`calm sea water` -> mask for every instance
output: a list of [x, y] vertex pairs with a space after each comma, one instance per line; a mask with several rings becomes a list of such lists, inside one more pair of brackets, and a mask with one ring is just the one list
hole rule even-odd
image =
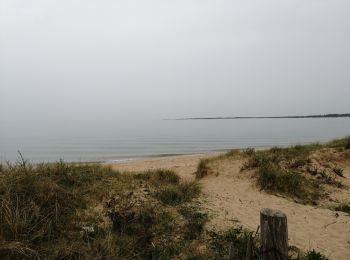
[[109, 161], [145, 157], [156, 155], [194, 153], [237, 148], [298, 144], [313, 142], [325, 142], [332, 139], [350, 135], [350, 118], [323, 118], [319, 119], [259, 119], [172, 121], [159, 120], [147, 121], [63, 121], [46, 122], [40, 121], [1, 121], [0, 136], [0, 162], [15, 161], [19, 158], [17, 151], [21, 151], [24, 157], [32, 162], [51, 161], [56, 161], [61, 158], [67, 161]]

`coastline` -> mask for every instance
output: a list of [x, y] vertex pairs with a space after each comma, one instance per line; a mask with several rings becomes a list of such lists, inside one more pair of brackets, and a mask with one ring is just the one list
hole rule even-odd
[[[340, 186], [330, 183], [324, 183], [324, 193], [330, 197], [321, 197], [313, 199], [313, 203], [303, 203], [303, 198], [309, 198], [309, 193], [299, 193], [302, 197], [289, 196], [280, 191], [272, 192], [259, 186], [257, 179], [261, 173], [255, 168], [247, 168], [243, 170], [249, 160], [249, 153], [226, 152], [233, 149], [187, 154], [165, 154], [139, 158], [125, 158], [121, 161], [102, 162], [78, 163], [83, 165], [76, 165], [62, 162], [54, 165], [43, 165], [41, 174], [48, 182], [57, 181], [58, 186], [72, 178], [73, 182], [69, 181], [69, 188], [75, 193], [78, 186], [85, 198], [87, 193], [94, 205], [93, 209], [107, 209], [104, 197], [96, 197], [101, 191], [106, 192], [103, 196], [115, 198], [115, 192], [123, 191], [121, 194], [133, 194], [142, 201], [147, 195], [151, 204], [158, 203], [158, 208], [169, 207], [167, 203], [155, 197], [156, 192], [166, 192], [174, 190], [181, 196], [185, 194], [181, 187], [189, 187], [188, 185], [199, 188], [200, 192], [191, 205], [198, 206], [209, 217], [205, 222], [205, 230], [227, 231], [234, 226], [240, 226], [254, 231], [259, 224], [259, 213], [262, 208], [280, 209], [288, 216], [289, 236], [289, 243], [304, 252], [314, 249], [332, 259], [344, 260], [350, 258], [348, 230], [350, 230], [350, 219], [348, 213], [338, 210], [334, 207], [343, 203], [349, 203], [350, 193], [350, 139], [337, 139], [323, 146], [317, 145], [295, 147], [287, 149], [274, 149], [270, 151], [264, 151], [272, 146], [255, 147], [257, 154], [281, 153], [281, 159], [290, 158], [286, 155], [292, 156], [291, 160], [302, 159], [303, 166], [308, 167], [314, 167], [337, 170], [338, 174], [334, 181], [339, 181]], [[164, 173], [168, 176], [176, 176], [176, 184], [163, 183]], [[29, 170], [35, 180], [32, 184], [37, 185], [37, 173], [33, 166]], [[13, 174], [21, 174], [25, 161], [15, 166], [22, 170]], [[302, 189], [295, 187], [295, 191], [312, 188], [306, 182]], [[156, 176], [159, 172], [163, 173], [158, 181], [150, 176]], [[269, 160], [274, 166], [277, 157], [272, 156]], [[204, 167], [207, 173], [199, 175], [198, 171]], [[46, 194], [46, 185], [39, 185], [44, 189], [40, 192]], [[103, 211], [94, 212], [103, 219]], [[289, 187], [302, 184], [288, 183]], [[12, 185], [12, 177], [7, 180]], [[274, 174], [284, 175], [283, 171]], [[71, 171], [75, 167], [80, 171]], [[299, 174], [310, 174], [309, 171]], [[155, 190], [148, 188], [154, 185]], [[324, 166], [330, 162], [335, 164]], [[125, 201], [131, 201], [127, 196]], [[38, 188], [31, 188], [30, 192]], [[7, 169], [12, 172], [12, 167]], [[67, 191], [65, 185], [63, 191]], [[144, 207], [141, 202], [140, 208]]]
[[[301, 145], [306, 145], [316, 143], [314, 142], [299, 142], [295, 143], [280, 145], [268, 145], [254, 146], [250, 146], [239, 148], [215, 149], [211, 150], [194, 152], [186, 153], [172, 153], [156, 154], [152, 154], [143, 156], [139, 156], [131, 157], [133, 156], [123, 158], [109, 159], [97, 161], [88, 161], [85, 163], [93, 163], [112, 164], [125, 163], [129, 162], [142, 161], [155, 160], [188, 156], [210, 157], [225, 153], [231, 151], [242, 151], [248, 149], [253, 149], [258, 151], [263, 150], [267, 150], [273, 147], [285, 148], [287, 147]], [[326, 142], [316, 142], [321, 144], [328, 143]], [[83, 163], [85, 162], [80, 162]]]

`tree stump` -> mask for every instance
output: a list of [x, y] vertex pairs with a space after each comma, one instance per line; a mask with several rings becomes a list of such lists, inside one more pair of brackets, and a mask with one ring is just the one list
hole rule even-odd
[[287, 216], [282, 212], [278, 210], [268, 209], [263, 209], [260, 213], [261, 240], [262, 246], [262, 260], [288, 260], [288, 237]]

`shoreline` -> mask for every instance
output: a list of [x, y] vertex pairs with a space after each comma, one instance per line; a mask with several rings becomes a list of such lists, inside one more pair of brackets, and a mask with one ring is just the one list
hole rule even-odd
[[[51, 164], [56, 163], [62, 160], [66, 163], [75, 164], [114, 164], [132, 162], [136, 161], [153, 160], [178, 157], [185, 156], [209, 156], [213, 154], [220, 154], [235, 150], [240, 151], [247, 149], [264, 150], [269, 149], [273, 147], [277, 147], [284, 148], [292, 146], [313, 144], [314, 143], [325, 144], [333, 139], [323, 142], [317, 141], [299, 142], [293, 143], [289, 143], [278, 145], [272, 145], [274, 144], [266, 145], [262, 145], [250, 146], [231, 148], [222, 149], [202, 150], [188, 152], [170, 153], [166, 153], [143, 155], [136, 155], [138, 154], [127, 156], [114, 157], [95, 159], [66, 160], [63, 158], [59, 158], [55, 160], [43, 160], [35, 159], [33, 160], [24, 158], [32, 165], [37, 165], [43, 163], [47, 163]], [[20, 157], [18, 157], [17, 160], [0, 160], [0, 164], [5, 164], [9, 163], [14, 164], [19, 161]]]
[[[216, 149], [211, 150], [194, 152], [184, 153], [174, 153], [154, 154], [142, 156], [139, 156], [116, 159], [110, 159], [102, 160], [96, 163], [110, 164], [119, 163], [148, 160], [170, 158], [186, 156], [202, 156], [209, 155], [207, 156], [214, 155], [225, 153], [231, 151], [240, 151], [248, 149], [263, 150], [267, 150], [273, 147], [277, 147], [284, 148], [292, 146], [302, 145], [306, 145], [316, 143], [314, 142], [299, 142], [295, 143], [280, 145], [268, 145], [254, 146], [250, 146], [239, 148]], [[315, 142], [323, 144], [328, 142]], [[94, 163], [90, 161], [86, 163]]]

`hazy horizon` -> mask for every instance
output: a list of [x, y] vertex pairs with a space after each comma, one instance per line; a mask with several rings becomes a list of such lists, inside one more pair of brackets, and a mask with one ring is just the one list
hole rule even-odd
[[295, 1], [278, 0], [250, 1], [182, 1], [106, 1], [0, 0], [0, 119], [71, 120], [145, 118], [157, 119], [190, 117], [231, 116], [273, 116], [341, 113], [349, 113], [350, 79], [350, 2], [343, 0], [327, 1], [323, 0]]

